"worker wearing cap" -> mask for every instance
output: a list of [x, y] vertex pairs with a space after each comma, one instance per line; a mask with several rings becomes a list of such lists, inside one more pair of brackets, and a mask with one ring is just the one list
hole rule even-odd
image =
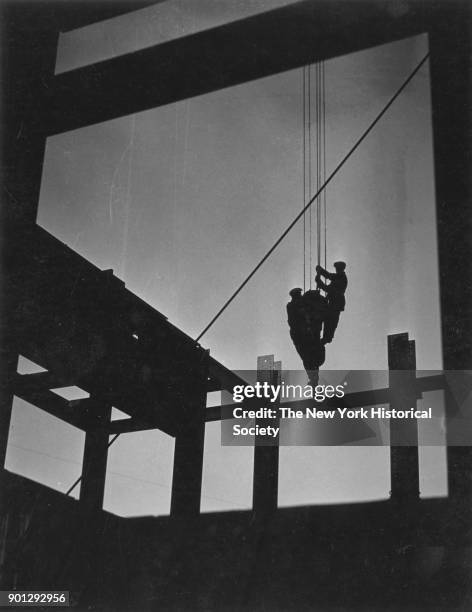
[[[345, 308], [345, 293], [348, 283], [345, 271], [346, 263], [341, 261], [334, 262], [335, 273], [330, 273], [318, 264], [316, 267], [317, 274], [315, 280], [318, 288], [324, 290], [326, 293], [328, 304], [327, 313], [324, 322], [322, 343], [326, 344], [331, 342], [339, 322], [340, 314]], [[331, 282], [328, 285], [320, 279], [322, 275]]]
[[306, 328], [306, 317], [303, 299], [302, 290], [301, 288], [294, 288], [289, 293], [291, 300], [287, 305], [288, 324], [290, 329], [290, 334], [299, 355], [303, 358], [301, 352], [305, 338]]
[[311, 324], [308, 310], [301, 288], [294, 288], [289, 293], [292, 299], [287, 305], [288, 322], [290, 330], [290, 336], [307, 372], [311, 382], [316, 385], [318, 381], [318, 373], [319, 367], [325, 362], [325, 350], [320, 338], [320, 328], [317, 333]]

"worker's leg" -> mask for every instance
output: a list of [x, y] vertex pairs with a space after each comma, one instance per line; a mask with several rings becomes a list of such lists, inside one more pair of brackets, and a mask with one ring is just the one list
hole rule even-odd
[[330, 343], [332, 340], [337, 327], [339, 322], [340, 315], [340, 311], [334, 311], [329, 313], [324, 322], [323, 333], [323, 338], [322, 340], [323, 344]]
[[319, 374], [319, 367], [325, 362], [325, 348], [318, 338], [311, 338], [309, 347], [306, 352], [303, 362], [309, 379], [310, 384], [314, 387], [318, 384]]
[[313, 344], [312, 349], [312, 362], [317, 369], [324, 364], [325, 360], [325, 354], [326, 354], [324, 346], [318, 338], [317, 342]]
[[302, 360], [303, 361], [304, 360], [305, 350], [305, 343], [303, 338], [301, 335], [292, 333], [291, 331], [290, 335], [297, 352]]
[[310, 361], [306, 365], [306, 371], [311, 385], [314, 389], [318, 385], [319, 377], [319, 367], [324, 363], [325, 359], [325, 353], [324, 346], [320, 344], [320, 349], [313, 352], [316, 354], [312, 355]]
[[319, 370], [317, 369], [315, 370], [311, 370], [307, 371], [307, 374], [309, 379], [309, 383], [313, 388], [313, 389], [318, 385], [319, 379]]

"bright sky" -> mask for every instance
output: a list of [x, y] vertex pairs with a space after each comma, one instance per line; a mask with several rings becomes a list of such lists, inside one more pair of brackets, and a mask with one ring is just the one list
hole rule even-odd
[[[128, 287], [194, 338], [302, 207], [302, 70], [295, 70], [48, 139], [38, 223], [101, 268], [112, 268]], [[428, 65], [425, 66], [328, 189], [328, 262], [345, 259], [349, 281], [347, 304], [334, 341], [328, 348], [325, 369], [382, 369], [387, 367], [387, 334], [406, 331], [416, 340], [418, 369], [441, 368], [437, 258]], [[214, 357], [233, 369], [254, 369], [258, 355], [274, 353], [287, 370], [301, 367], [287, 332], [285, 306], [290, 288], [303, 284], [302, 226], [300, 222], [202, 341]], [[326, 67], [328, 173], [340, 160], [427, 51], [427, 38], [422, 36], [328, 61]], [[281, 449], [280, 504], [285, 505], [388, 497], [389, 463], [387, 448], [291, 448]], [[121, 515], [168, 513], [173, 441], [158, 431], [123, 435], [110, 451], [105, 507]], [[6, 467], [64, 491], [80, 472], [83, 435], [16, 399]], [[252, 448], [220, 448], [218, 424], [207, 426], [203, 510], [250, 507]], [[422, 449], [422, 494], [437, 494], [445, 492], [445, 463], [443, 449]], [[82, 54], [87, 33], [81, 32], [77, 45], [63, 39], [57, 68], [63, 70], [91, 60]], [[138, 29], [120, 24], [119, 33], [124, 46], [136, 39]], [[111, 38], [102, 34], [102, 53], [108, 54]], [[204, 10], [200, 15], [205, 27], [207, 16]], [[96, 33], [89, 36], [97, 48]]]

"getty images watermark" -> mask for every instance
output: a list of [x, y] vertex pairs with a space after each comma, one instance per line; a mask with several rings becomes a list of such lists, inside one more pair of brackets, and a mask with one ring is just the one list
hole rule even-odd
[[306, 373], [298, 371], [283, 372], [277, 385], [258, 380], [258, 373], [253, 371], [238, 372], [243, 383], [234, 386], [221, 413], [222, 445], [229, 445], [362, 445], [469, 445], [472, 441], [472, 376], [470, 371], [410, 371], [398, 372], [378, 371], [322, 372], [320, 384], [314, 387], [306, 383]]

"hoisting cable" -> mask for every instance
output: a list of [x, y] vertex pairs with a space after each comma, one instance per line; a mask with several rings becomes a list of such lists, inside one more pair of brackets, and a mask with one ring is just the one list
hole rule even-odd
[[[312, 114], [314, 118], [314, 131], [312, 128], [313, 124], [313, 120], [311, 117], [309, 124], [309, 145], [310, 149], [309, 170], [310, 183], [309, 188], [309, 200], [313, 195], [313, 184], [317, 193], [321, 185], [320, 174], [321, 155], [320, 142], [320, 68], [319, 63], [314, 65], [314, 85], [312, 85], [312, 90], [314, 87], [314, 94], [310, 96], [308, 103], [310, 108], [312, 108], [311, 97], [314, 100]], [[310, 290], [312, 289], [313, 271], [313, 242], [315, 236], [317, 247], [317, 258], [319, 261], [319, 245], [320, 223], [318, 206], [319, 202], [318, 199], [316, 209], [312, 212], [312, 206], [309, 210], [309, 224], [310, 230], [309, 234], [310, 244], [309, 257], [310, 263], [309, 272]], [[313, 225], [315, 224], [316, 235], [314, 232]], [[314, 155], [314, 163], [310, 161]], [[311, 64], [308, 70], [312, 70]]]
[[[318, 162], [317, 167], [317, 192], [321, 185], [321, 139], [320, 135], [321, 119], [321, 93], [320, 64], [319, 62], [317, 65], [317, 159]], [[320, 265], [321, 241], [321, 207], [320, 196], [318, 196], [317, 201], [317, 265]]]
[[[317, 67], [317, 143], [316, 141], [318, 159], [317, 168], [317, 191], [326, 180], [326, 104], [325, 81], [325, 62], [321, 61]], [[317, 198], [316, 205], [317, 229], [317, 264], [321, 266], [322, 260], [322, 255], [324, 250], [324, 266], [326, 269], [327, 251], [326, 198], [326, 189], [324, 189]]]
[[[326, 181], [326, 90], [325, 67], [325, 63], [323, 60], [322, 65], [322, 123], [323, 125], [322, 130], [323, 146], [322, 144], [323, 158], [323, 175], [322, 179], [324, 184]], [[326, 270], [327, 262], [327, 189], [324, 189], [322, 194], [323, 200], [324, 224], [324, 267]]]
[[[314, 106], [315, 124], [315, 135], [313, 145], [315, 152], [315, 165], [314, 169], [315, 177], [315, 193], [320, 188], [318, 180], [318, 166], [319, 162], [318, 147], [318, 64], [315, 64], [315, 102]], [[310, 290], [311, 288], [311, 280], [313, 276], [312, 262], [313, 256], [310, 251]], [[315, 208], [314, 213], [316, 228], [316, 238], [318, 238], [317, 212]], [[310, 212], [314, 207], [310, 206]], [[311, 226], [313, 226], [313, 221], [311, 221]], [[312, 191], [309, 198], [313, 195]], [[311, 217], [311, 211], [310, 213], [310, 219]]]
[[237, 296], [279, 245], [320, 194], [333, 179], [384, 115], [422, 67], [429, 57], [429, 51], [406, 79], [403, 83], [359, 138], [348, 152], [337, 165], [320, 188], [298, 214], [272, 246], [256, 265], [244, 280], [227, 300], [198, 336], [196, 342], [200, 340]]
[[[312, 124], [311, 107], [312, 106], [311, 99], [311, 64], [308, 67], [308, 198], [311, 199], [312, 195], [312, 139], [311, 128]], [[312, 289], [312, 210], [310, 207], [309, 212], [309, 288]]]
[[[318, 62], [315, 66], [315, 75], [316, 79], [315, 92], [316, 93], [315, 100], [315, 142], [314, 144], [316, 152], [316, 191], [317, 193], [320, 187], [319, 178], [319, 107], [319, 66]], [[318, 210], [319, 198], [317, 198], [316, 203], [315, 215], [316, 227], [316, 250], [317, 264], [318, 262], [318, 253], [319, 243], [318, 239], [319, 227], [319, 219]]]
[[[302, 70], [302, 96], [303, 100], [302, 105], [302, 137], [303, 141], [302, 146], [303, 150], [302, 157], [303, 168], [302, 175], [303, 184], [302, 195], [303, 198], [302, 203], [302, 210], [304, 209], [306, 202], [306, 131], [305, 127], [306, 123], [306, 66], [304, 66]], [[303, 290], [305, 293], [306, 287], [306, 216], [304, 213], [303, 218]]]

